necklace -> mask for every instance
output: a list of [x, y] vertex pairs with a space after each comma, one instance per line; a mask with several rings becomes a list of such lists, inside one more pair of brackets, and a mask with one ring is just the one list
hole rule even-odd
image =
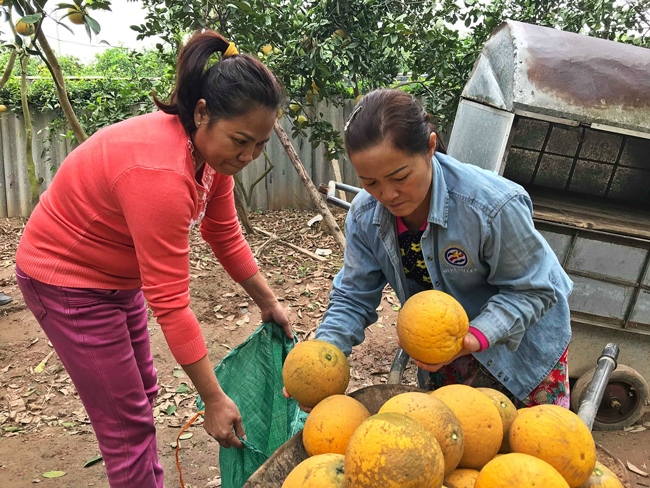
[[191, 137], [188, 137], [188, 139], [187, 144], [190, 150], [194, 171], [196, 171], [197, 170], [199, 165], [196, 158], [195, 154], [195, 150]]

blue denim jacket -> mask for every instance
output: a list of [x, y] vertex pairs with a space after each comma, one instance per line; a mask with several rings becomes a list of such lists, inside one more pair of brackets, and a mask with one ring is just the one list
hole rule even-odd
[[[568, 346], [571, 335], [568, 299], [573, 284], [562, 268], [550, 246], [533, 226], [531, 201], [525, 190], [518, 185], [489, 171], [463, 163], [437, 152], [433, 159], [433, 188], [427, 226], [421, 240], [422, 251], [434, 288], [449, 293], [457, 299], [467, 312], [471, 326], [483, 333], [491, 347], [474, 355], [486, 369], [517, 397], [523, 399], [546, 377]], [[423, 290], [415, 282], [406, 278], [401, 261], [394, 216], [367, 192], [363, 191], [354, 199], [346, 220], [346, 248], [343, 267], [334, 279], [329, 305], [315, 338], [335, 344], [347, 355], [364, 340], [364, 329], [378, 320], [376, 309], [380, 303], [383, 288], [389, 282], [402, 304], [412, 295]]]

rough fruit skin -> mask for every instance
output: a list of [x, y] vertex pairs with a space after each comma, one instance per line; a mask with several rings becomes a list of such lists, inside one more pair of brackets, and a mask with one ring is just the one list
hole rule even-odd
[[422, 362], [433, 364], [448, 361], [462, 349], [463, 340], [468, 331], [469, 323], [467, 315], [462, 307], [451, 295], [435, 290], [428, 290], [416, 294], [407, 300], [399, 313], [397, 323], [397, 332], [401, 347], [413, 358]]
[[282, 485], [282, 488], [345, 488], [344, 467], [344, 456], [339, 454], [324, 454], [311, 457], [296, 466], [287, 477]]
[[479, 471], [471, 469], [457, 469], [445, 478], [444, 482], [446, 487], [451, 488], [474, 488], [477, 479], [479, 475]]
[[503, 441], [499, 452], [504, 454], [511, 452], [509, 441], [509, 434], [511, 426], [518, 414], [516, 407], [508, 397], [502, 393], [494, 389], [488, 388], [475, 388], [479, 391], [487, 395], [492, 401], [497, 408], [501, 417], [503, 425]]
[[30, 23], [30, 24], [25, 23], [21, 21], [19, 21], [16, 25], [16, 30], [18, 34], [25, 36], [29, 36], [35, 33], [35, 25]]
[[356, 430], [351, 439], [345, 457], [345, 476], [348, 488], [442, 488], [444, 465], [442, 453], [434, 436], [417, 421], [405, 415], [394, 413], [380, 413], [369, 418]]
[[72, 23], [77, 25], [81, 25], [84, 24], [83, 18], [83, 14], [80, 8], [78, 7], [74, 7], [76, 8], [72, 8], [68, 9], [68, 13], [71, 15], [68, 15], [68, 20]]
[[365, 406], [353, 398], [343, 395], [332, 395], [319, 402], [310, 413], [305, 423], [302, 436], [305, 449], [310, 456], [329, 453], [345, 454], [351, 436], [363, 421], [370, 417], [370, 413]]
[[491, 461], [481, 470], [474, 488], [568, 488], [567, 481], [551, 466], [542, 460], [526, 454], [513, 453], [503, 455]]
[[389, 400], [380, 408], [379, 413], [391, 412], [404, 414], [418, 421], [433, 434], [439, 444], [443, 454], [445, 466], [444, 473], [445, 477], [454, 471], [458, 465], [462, 456], [464, 448], [464, 438], [460, 423], [452, 411], [444, 402], [429, 394], [416, 392], [410, 392], [395, 396]]
[[597, 461], [591, 476], [580, 488], [624, 488], [623, 485], [615, 473], [610, 470], [599, 462]]
[[497, 409], [489, 398], [484, 394], [466, 385], [448, 385], [429, 393], [438, 398], [448, 405], [460, 422], [464, 437], [464, 451], [458, 467], [479, 470], [497, 455], [502, 443], [503, 431], [501, 418]]
[[328, 342], [317, 340], [311, 340], [298, 343], [287, 356], [283, 368], [283, 377], [284, 385], [288, 393], [301, 404], [307, 407], [313, 407], [326, 397], [337, 394], [343, 394], [348, 386], [350, 375], [350, 369], [347, 359], [341, 350]]
[[513, 452], [529, 454], [545, 461], [555, 468], [564, 478], [571, 488], [578, 487], [588, 480], [592, 473], [596, 462], [596, 452], [595, 443], [590, 431], [581, 419], [575, 414], [569, 410], [556, 405], [539, 405], [520, 411], [510, 430], [510, 445]]

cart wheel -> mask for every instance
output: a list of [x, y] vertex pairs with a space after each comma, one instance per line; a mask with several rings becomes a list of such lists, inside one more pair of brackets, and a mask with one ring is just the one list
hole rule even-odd
[[[645, 404], [648, 399], [649, 393], [648, 383], [637, 371], [623, 364], [619, 364], [616, 370], [612, 371], [593, 425], [593, 430], [609, 431], [620, 430], [635, 423], [643, 415]], [[595, 368], [579, 378], [571, 392], [571, 408], [577, 412], [585, 396], [594, 374]]]

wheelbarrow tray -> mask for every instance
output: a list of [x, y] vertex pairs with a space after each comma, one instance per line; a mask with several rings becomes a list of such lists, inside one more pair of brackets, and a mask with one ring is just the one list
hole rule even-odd
[[[281, 488], [284, 481], [291, 471], [301, 462], [309, 457], [303, 446], [302, 431], [300, 431], [280, 447], [248, 480], [243, 488]], [[359, 401], [369, 410], [372, 415], [376, 414], [384, 403], [389, 399], [398, 394], [415, 391], [424, 391], [417, 388], [405, 385], [376, 385], [356, 390], [348, 395]], [[598, 460], [617, 474], [626, 488], [632, 488], [629, 477], [622, 463], [600, 446], [598, 446]]]

